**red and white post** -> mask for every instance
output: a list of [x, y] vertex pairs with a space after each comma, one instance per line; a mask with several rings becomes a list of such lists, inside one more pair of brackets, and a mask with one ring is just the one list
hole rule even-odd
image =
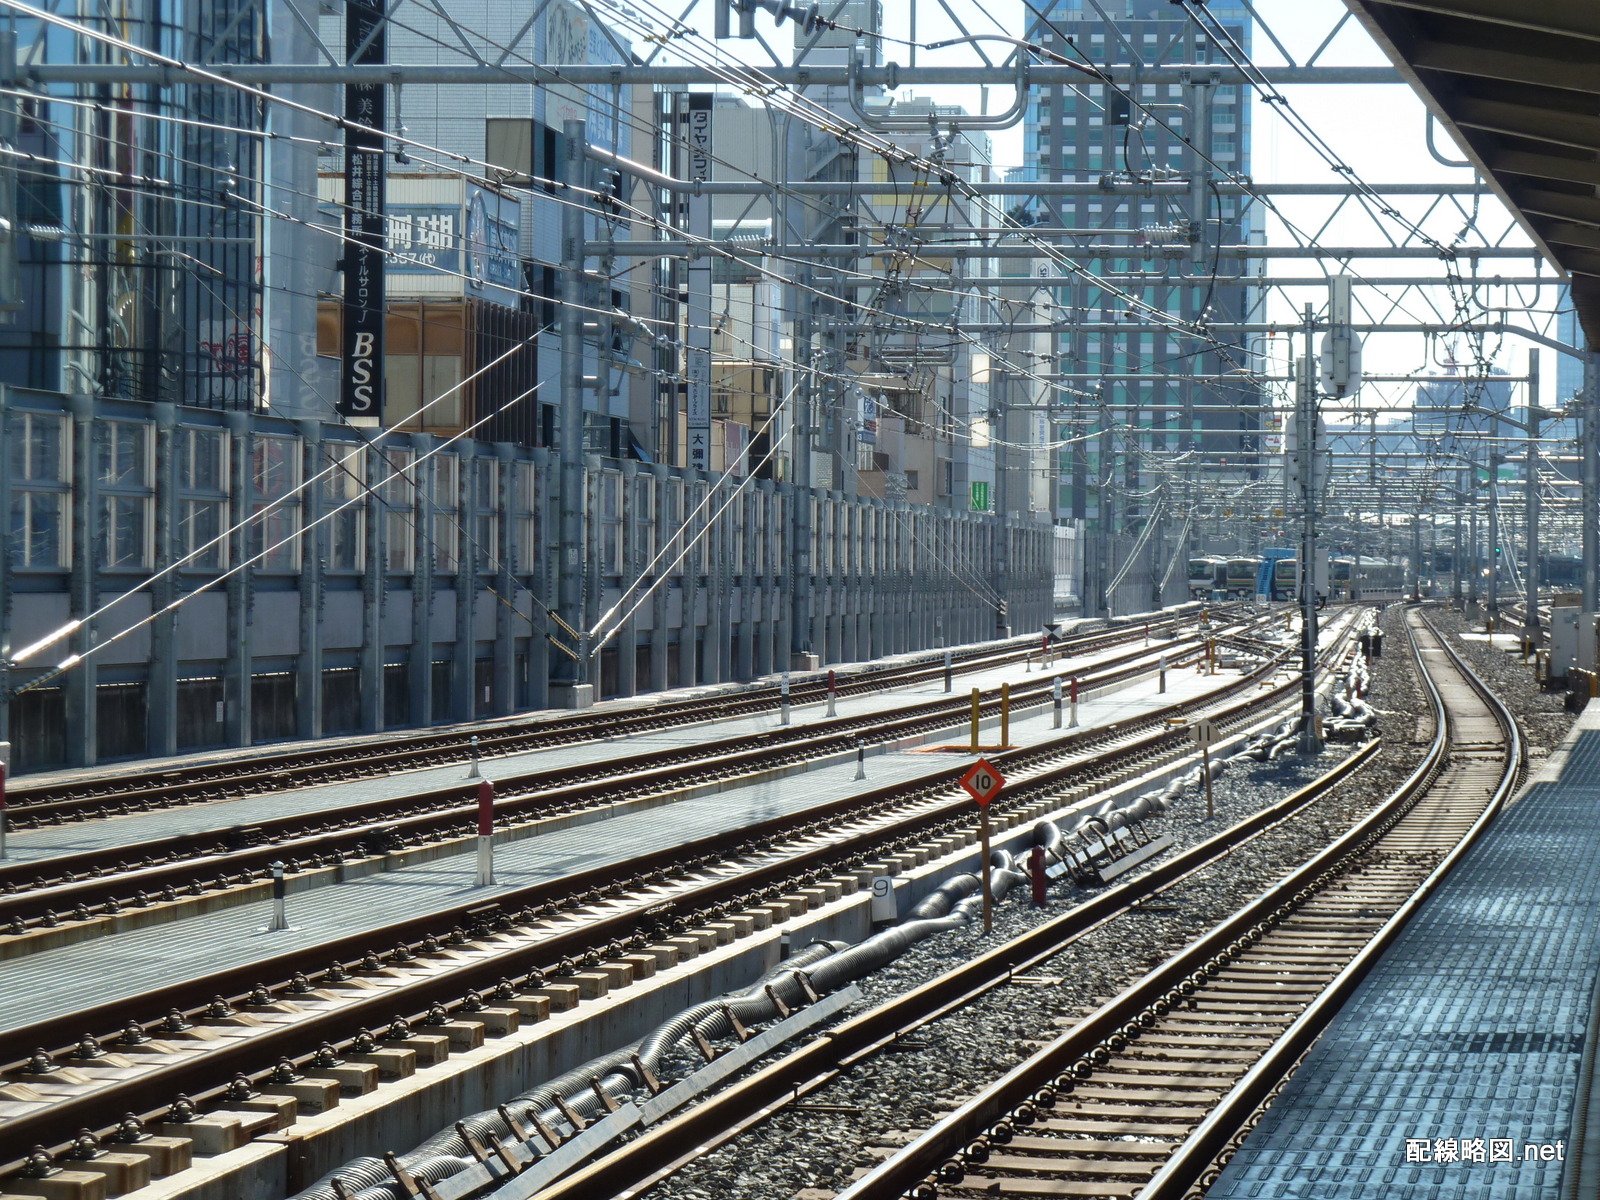
[[493, 885], [495, 881], [493, 859], [494, 791], [492, 781], [485, 779], [479, 782], [477, 794], [478, 802], [477, 873], [476, 885], [480, 887]]
[[827, 676], [827, 701], [826, 716], [831, 717], [836, 716], [836, 681], [835, 670], [829, 669]]

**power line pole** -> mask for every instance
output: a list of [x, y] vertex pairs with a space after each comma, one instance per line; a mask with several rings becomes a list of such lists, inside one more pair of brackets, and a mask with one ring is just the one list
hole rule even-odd
[[1303, 313], [1304, 350], [1296, 384], [1295, 454], [1302, 509], [1301, 546], [1300, 550], [1301, 660], [1302, 726], [1300, 740], [1302, 753], [1316, 754], [1321, 748], [1316, 728], [1315, 682], [1316, 624], [1314, 563], [1316, 552], [1315, 499], [1317, 406], [1315, 400], [1316, 362], [1313, 356], [1314, 317], [1312, 307], [1307, 303]]
[[1582, 612], [1592, 614], [1600, 608], [1600, 523], [1600, 454], [1600, 365], [1600, 354], [1590, 353], [1583, 358], [1583, 397], [1581, 407], [1581, 496]]
[[558, 678], [568, 685], [567, 705], [584, 708], [594, 698], [588, 687], [588, 637], [583, 604], [586, 574], [584, 527], [584, 299], [587, 205], [584, 201], [588, 159], [586, 121], [570, 119], [563, 124], [565, 182], [571, 190], [562, 215], [562, 258], [560, 332], [559, 521], [558, 616], [567, 626], [563, 642], [571, 645], [575, 658], [561, 663]]
[[1524, 633], [1530, 644], [1537, 635], [1540, 627], [1538, 609], [1540, 574], [1539, 558], [1540, 554], [1539, 534], [1540, 502], [1538, 481], [1540, 456], [1539, 444], [1540, 422], [1539, 393], [1539, 354], [1537, 350], [1529, 350], [1526, 416], [1527, 449], [1525, 467], [1525, 511], [1527, 564]]
[[1488, 525], [1487, 608], [1490, 621], [1495, 621], [1499, 612], [1498, 595], [1500, 583], [1500, 555], [1501, 549], [1499, 515], [1498, 486], [1499, 453], [1491, 444], [1488, 459], [1489, 465], [1488, 492]]

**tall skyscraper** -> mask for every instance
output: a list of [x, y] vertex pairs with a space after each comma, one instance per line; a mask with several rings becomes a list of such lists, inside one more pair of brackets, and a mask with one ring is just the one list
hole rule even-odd
[[[1564, 404], [1581, 391], [1583, 379], [1582, 360], [1570, 355], [1558, 353], [1555, 357], [1556, 404]], [[1580, 328], [1569, 288], [1561, 287], [1556, 307], [1558, 311], [1557, 337], [1566, 344], [1581, 349], [1585, 346], [1584, 334]]]
[[1164, 479], [1179, 506], [1219, 484], [1234, 488], [1258, 477], [1263, 394], [1245, 373], [1258, 367], [1240, 334], [1217, 327], [1212, 345], [1175, 337], [1132, 310], [1128, 295], [1195, 325], [1222, 326], [1245, 318], [1255, 301], [1243, 260], [1219, 254], [1219, 247], [1248, 244], [1255, 224], [1248, 198], [1214, 186], [1250, 172], [1250, 116], [1244, 89], [1195, 70], [1182, 81], [1140, 82], [1157, 69], [1194, 64], [1228, 64], [1230, 54], [1249, 56], [1252, 26], [1244, 5], [1218, 0], [1207, 7], [1226, 36], [1164, 0], [1057, 0], [1029, 36], [1053, 55], [1112, 72], [1125, 88], [1092, 83], [1039, 88], [1027, 113], [1025, 180], [1097, 183], [1095, 192], [1065, 196], [1019, 192], [1015, 216], [1040, 226], [1063, 228], [1065, 252], [1115, 285], [1109, 289], [1077, 284], [1058, 293], [1074, 330], [1059, 339], [1059, 369], [1067, 384], [1091, 395], [1064, 406], [1057, 432], [1064, 438], [1108, 424], [1115, 434], [1074, 444], [1061, 466], [1059, 516], [1095, 520], [1106, 498], [1101, 453], [1115, 455], [1123, 497], [1111, 519], [1119, 530], [1138, 523], [1149, 504], [1136, 498]]

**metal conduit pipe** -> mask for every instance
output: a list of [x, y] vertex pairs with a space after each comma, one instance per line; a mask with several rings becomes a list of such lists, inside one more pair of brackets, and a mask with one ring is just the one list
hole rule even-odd
[[[504, 1107], [516, 1119], [531, 1125], [535, 1115], [553, 1127], [566, 1121], [555, 1100], [585, 1119], [603, 1114], [595, 1086], [617, 1101], [625, 1100], [644, 1085], [633, 1059], [653, 1071], [667, 1054], [697, 1031], [708, 1039], [729, 1035], [734, 1017], [742, 1023], [770, 1020], [780, 1016], [773, 994], [786, 1004], [801, 1005], [806, 995], [797, 975], [804, 971], [814, 991], [830, 993], [883, 966], [928, 937], [972, 924], [981, 912], [980, 879], [969, 872], [947, 881], [913, 908], [910, 919], [851, 947], [835, 942], [814, 942], [762, 976], [744, 992], [688, 1008], [661, 1025], [633, 1046], [598, 1057], [508, 1101]], [[405, 1200], [405, 1192], [382, 1159], [354, 1159], [299, 1193], [294, 1200], [339, 1200], [331, 1182], [337, 1177], [352, 1200]], [[397, 1160], [409, 1172], [434, 1184], [474, 1165], [476, 1161], [461, 1134], [453, 1128], [436, 1135]], [[997, 902], [1026, 880], [1008, 851], [996, 849], [990, 857], [991, 890]], [[461, 1126], [479, 1140], [506, 1138], [512, 1131], [498, 1109], [463, 1118]], [[1059, 862], [1065, 857], [1062, 833], [1053, 823], [1043, 822], [1033, 836]]]
[[[709, 1039], [727, 1035], [733, 1026], [730, 1017], [752, 1022], [773, 1019], [779, 1015], [773, 994], [786, 1003], [801, 1003], [804, 993], [797, 975], [804, 970], [813, 989], [828, 993], [880, 968], [925, 938], [974, 923], [981, 909], [980, 880], [970, 872], [948, 880], [913, 908], [908, 921], [849, 948], [833, 942], [815, 942], [762, 976], [743, 993], [697, 1005], [673, 1017], [631, 1047], [600, 1056], [510, 1100], [504, 1107], [514, 1118], [531, 1124], [534, 1115], [554, 1126], [566, 1119], [554, 1102], [559, 1097], [570, 1110], [585, 1118], [598, 1115], [602, 1104], [594, 1087], [621, 1101], [645, 1085], [633, 1060], [653, 1071], [668, 1053], [696, 1030]], [[404, 1189], [395, 1181], [386, 1163], [374, 1157], [351, 1161], [298, 1194], [297, 1200], [338, 1200], [331, 1182], [337, 1177], [352, 1200], [404, 1200]], [[434, 1184], [472, 1166], [475, 1161], [462, 1134], [453, 1128], [440, 1133], [397, 1160], [413, 1175]], [[1026, 879], [1009, 851], [995, 850], [989, 861], [993, 898], [1001, 900]], [[465, 1117], [460, 1126], [477, 1139], [504, 1138], [513, 1132], [497, 1109]], [[1061, 828], [1052, 822], [1040, 822], [1032, 837], [1054, 862], [1068, 861], [1069, 851]], [[1108, 832], [1107, 822], [1094, 818]]]
[[[653, 1071], [668, 1053], [696, 1031], [708, 1039], [728, 1035], [735, 1017], [742, 1023], [769, 1020], [780, 1015], [772, 997], [799, 1004], [804, 994], [798, 976], [803, 970], [813, 990], [830, 993], [882, 967], [925, 938], [972, 924], [981, 913], [980, 880], [967, 872], [946, 881], [911, 909], [907, 921], [853, 946], [817, 941], [763, 975], [742, 993], [693, 1006], [662, 1024], [633, 1046], [598, 1057], [514, 1098], [504, 1108], [516, 1118], [531, 1123], [534, 1113], [551, 1126], [565, 1121], [556, 1099], [583, 1118], [601, 1115], [596, 1088], [621, 1101], [645, 1085], [634, 1059]], [[1045, 848], [1048, 861], [1074, 867], [1085, 860], [1067, 838], [1070, 832], [1081, 840], [1092, 829], [1100, 839], [1114, 840], [1114, 831], [1168, 807], [1167, 799], [1200, 782], [1198, 769], [1160, 793], [1149, 792], [1120, 806], [1109, 800], [1092, 813], [1080, 814], [1069, 832], [1051, 820], [1037, 823], [1032, 843]], [[351, 1162], [300, 1193], [296, 1200], [338, 1200], [330, 1182], [337, 1176], [354, 1200], [404, 1200], [403, 1190], [380, 1159], [364, 1158]], [[454, 1129], [438, 1134], [399, 1160], [412, 1175], [435, 1183], [473, 1165], [475, 1161], [461, 1135]], [[1027, 878], [1008, 850], [994, 850], [988, 863], [993, 897], [999, 902]], [[503, 1138], [512, 1132], [498, 1110], [466, 1117], [460, 1125], [478, 1139]], [[1291, 719], [1264, 736], [1264, 744], [1274, 751], [1293, 742], [1299, 719]], [[1218, 759], [1212, 773], [1220, 773], [1227, 763]]]
[[[555, 1102], [558, 1097], [582, 1118], [597, 1116], [602, 1105], [592, 1086], [595, 1080], [612, 1099], [623, 1100], [645, 1084], [631, 1064], [635, 1056], [653, 1072], [667, 1052], [690, 1035], [696, 1024], [716, 1015], [725, 1019], [723, 1002], [712, 1001], [686, 1009], [630, 1047], [599, 1056], [509, 1100], [504, 1107], [519, 1120], [532, 1125], [535, 1115], [554, 1127], [566, 1120]], [[382, 1159], [360, 1158], [344, 1165], [300, 1193], [296, 1200], [338, 1200], [331, 1183], [337, 1177], [355, 1200], [405, 1200], [405, 1194]], [[428, 1174], [430, 1184], [469, 1168], [475, 1161], [464, 1139], [454, 1128], [439, 1133], [397, 1160], [414, 1175]], [[843, 943], [816, 941], [759, 978], [749, 990], [759, 993], [766, 1009], [762, 1015], [748, 1009], [740, 1018], [765, 1019], [778, 1014], [763, 990], [771, 984], [785, 1002], [799, 1002], [804, 994], [794, 974], [844, 949]], [[461, 1125], [481, 1141], [488, 1137], [505, 1138], [513, 1132], [498, 1110], [477, 1113], [463, 1119]]]

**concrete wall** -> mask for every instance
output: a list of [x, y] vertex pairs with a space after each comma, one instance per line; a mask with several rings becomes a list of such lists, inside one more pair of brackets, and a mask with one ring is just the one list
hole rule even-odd
[[[0, 567], [0, 635], [13, 654], [64, 629], [68, 631], [5, 672], [10, 698], [0, 702], [0, 738], [14, 741], [19, 770], [499, 716], [546, 706], [569, 639], [548, 613], [556, 601], [557, 471], [544, 450], [418, 434], [380, 434], [368, 445], [357, 430], [319, 423], [0, 388], [0, 419], [10, 453], [0, 480], [0, 504], [27, 526]], [[753, 677], [789, 667], [796, 654], [847, 662], [996, 636], [1001, 599], [1013, 630], [1036, 629], [1052, 617], [1053, 534], [1048, 525], [797, 489], [765, 480], [723, 483], [680, 469], [591, 457], [585, 481], [585, 629], [614, 608], [622, 619], [588, 672], [603, 697]]]

